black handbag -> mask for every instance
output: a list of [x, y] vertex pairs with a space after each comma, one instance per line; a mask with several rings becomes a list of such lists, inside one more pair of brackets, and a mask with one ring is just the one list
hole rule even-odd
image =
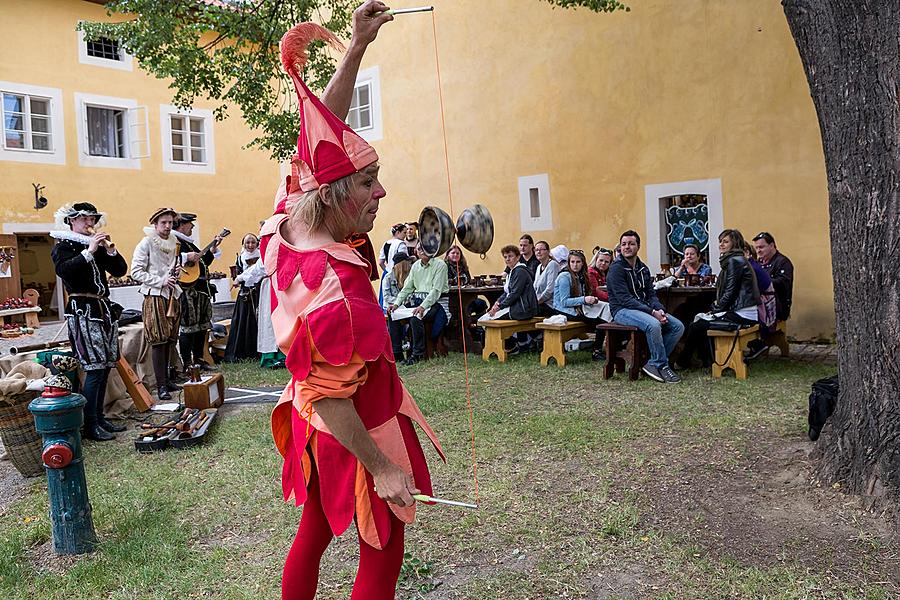
[[725, 331], [736, 331], [741, 328], [741, 324], [725, 319], [713, 319], [708, 322], [708, 330]]

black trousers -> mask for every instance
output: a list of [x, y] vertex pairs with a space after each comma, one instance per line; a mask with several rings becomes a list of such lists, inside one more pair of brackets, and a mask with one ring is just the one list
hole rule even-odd
[[99, 419], [104, 418], [104, 412], [105, 392], [110, 371], [109, 367], [100, 369], [92, 369], [85, 372], [85, 380], [82, 392], [86, 400], [86, 403], [83, 410], [85, 426], [90, 426], [96, 424]]
[[189, 333], [181, 333], [179, 336], [179, 351], [185, 371], [191, 366], [197, 364], [204, 364], [204, 359], [203, 352], [205, 339], [208, 335], [208, 330]]
[[424, 358], [426, 350], [425, 321], [433, 323], [438, 311], [444, 310], [440, 304], [436, 303], [425, 314], [423, 320], [416, 317], [411, 317], [407, 322], [390, 320], [389, 319], [388, 323], [395, 360], [402, 358], [402, 343], [405, 333], [405, 327], [407, 323], [411, 330], [412, 336], [411, 357], [418, 359]]

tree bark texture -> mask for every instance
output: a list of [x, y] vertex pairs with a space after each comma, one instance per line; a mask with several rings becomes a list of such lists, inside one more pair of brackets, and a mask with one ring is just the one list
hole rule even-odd
[[806, 73], [821, 130], [829, 191], [830, 227], [839, 357], [840, 392], [836, 410], [818, 442], [819, 474], [826, 481], [839, 482], [848, 490], [897, 509], [900, 498], [900, 205], [900, 103], [900, 0], [781, 0]]

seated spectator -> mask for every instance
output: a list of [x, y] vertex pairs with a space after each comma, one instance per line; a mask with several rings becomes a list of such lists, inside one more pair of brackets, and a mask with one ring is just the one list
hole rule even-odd
[[406, 232], [404, 242], [407, 247], [407, 254], [410, 256], [416, 256], [416, 251], [415, 249], [419, 241], [417, 233], [418, 231], [418, 222], [409, 222], [405, 224], [406, 226]]
[[[388, 272], [382, 281], [383, 309], [387, 312], [388, 307], [393, 304], [403, 287], [410, 272], [412, 263], [415, 259], [405, 254], [405, 247], [394, 255], [394, 268]], [[389, 329], [395, 361], [400, 362], [404, 361], [403, 341], [406, 337], [407, 331], [407, 325], [401, 322], [396, 326], [396, 331], [390, 331], [392, 324], [389, 320]]]
[[539, 263], [535, 273], [534, 287], [538, 304], [538, 315], [546, 317], [555, 313], [551, 307], [554, 290], [554, 285], [561, 268], [559, 263], [551, 257], [549, 243], [542, 240], [535, 244], [535, 254]]
[[567, 266], [569, 253], [569, 249], [564, 245], [559, 245], [554, 247], [550, 250], [550, 254], [553, 259], [558, 263], [561, 269]]
[[[404, 364], [411, 365], [424, 359], [426, 346], [425, 333], [425, 320], [431, 322], [431, 339], [436, 339], [450, 319], [448, 295], [449, 289], [446, 263], [441, 258], [430, 258], [419, 243], [416, 247], [416, 253], [419, 260], [413, 265], [403, 286], [395, 299], [388, 307], [389, 316], [409, 298], [416, 307], [409, 322], [412, 332], [412, 343], [411, 354]], [[392, 344], [396, 346], [395, 336], [399, 336], [402, 344], [402, 330], [398, 321], [391, 319], [389, 323], [389, 330], [392, 337]]]
[[696, 274], [702, 276], [707, 276], [712, 275], [712, 270], [709, 265], [705, 264], [701, 260], [699, 247], [694, 244], [687, 244], [684, 248], [684, 258], [679, 267], [675, 272], [675, 277], [683, 278], [688, 274]]
[[391, 231], [392, 237], [385, 242], [380, 251], [378, 259], [378, 264], [385, 273], [391, 271], [394, 265], [394, 257], [396, 253], [402, 249], [403, 253], [407, 255], [404, 239], [406, 235], [407, 226], [401, 222], [392, 226]]
[[607, 291], [599, 288], [606, 286], [606, 280], [612, 260], [612, 251], [605, 248], [599, 248], [594, 255], [588, 270], [588, 276], [590, 285], [593, 295], [597, 296], [601, 301], [608, 301], [609, 297]]
[[[509, 309], [508, 318], [515, 320], [528, 320], [537, 315], [537, 301], [532, 276], [527, 264], [520, 261], [520, 250], [514, 246], [508, 245], [501, 248], [501, 253], [506, 264], [510, 271], [505, 283], [503, 293], [489, 310], [490, 317], [494, 317], [501, 309]], [[519, 351], [530, 346], [530, 340], [527, 336], [517, 342]]]
[[391, 227], [391, 233], [392, 237], [383, 244], [378, 257], [378, 264], [382, 270], [381, 283], [379, 291], [379, 304], [384, 308], [386, 305], [383, 299], [383, 288], [385, 279], [392, 270], [394, 265], [394, 258], [397, 252], [402, 250], [405, 255], [407, 254], [404, 240], [406, 233], [407, 226], [401, 222]]
[[[764, 336], [774, 330], [777, 320], [777, 310], [776, 297], [772, 280], [756, 259], [756, 254], [754, 246], [745, 241], [744, 246], [744, 256], [749, 262], [755, 273], [760, 294], [760, 300], [758, 306], [758, 317], [760, 328], [760, 333]], [[756, 339], [749, 342], [745, 356], [749, 361], [758, 357], [769, 347], [760, 339]]]
[[446, 253], [444, 259], [447, 265], [449, 284], [452, 286], [460, 285], [465, 286], [471, 281], [471, 277], [466, 259], [463, 254], [461, 248], [457, 245], [453, 245]]
[[534, 253], [534, 242], [532, 236], [528, 234], [523, 234], [519, 241], [520, 258], [519, 260], [527, 266], [533, 278], [535, 277], [536, 271], [538, 264], [538, 260]]
[[[572, 250], [569, 254], [567, 266], [560, 273], [555, 282], [552, 308], [558, 314], [563, 314], [570, 320], [583, 322], [589, 325], [591, 330], [595, 330], [597, 325], [603, 322], [601, 318], [585, 316], [585, 307], [597, 305], [599, 301], [597, 297], [590, 293], [590, 285], [587, 278], [584, 254], [578, 250]], [[592, 357], [596, 360], [602, 360], [606, 357], [603, 353], [603, 337], [596, 335], [592, 350]]]
[[753, 238], [758, 260], [761, 266], [771, 278], [776, 295], [777, 319], [782, 321], [789, 319], [792, 303], [792, 296], [794, 268], [790, 259], [779, 252], [773, 236], [767, 232], [762, 232]]
[[622, 325], [635, 326], [645, 333], [651, 356], [650, 360], [642, 367], [643, 372], [656, 381], [672, 383], [680, 382], [680, 377], [670, 368], [668, 358], [684, 331], [684, 326], [677, 318], [666, 313], [655, 292], [654, 279], [648, 267], [639, 259], [640, 237], [636, 231], [628, 230], [620, 236], [619, 248], [620, 256], [612, 262], [607, 278], [610, 307], [614, 321]]
[[[755, 325], [758, 321], [758, 305], [760, 298], [756, 277], [749, 262], [744, 256], [744, 239], [739, 230], [726, 228], [719, 236], [720, 265], [721, 271], [717, 281], [717, 298], [711, 309], [712, 314], [716, 319], [728, 321], [743, 326]], [[710, 321], [699, 315], [690, 326], [685, 346], [677, 361], [680, 366], [688, 367], [694, 353], [698, 353], [705, 367], [711, 364], [710, 344], [707, 337]]]
[[[447, 252], [444, 259], [447, 264], [449, 284], [451, 287], [459, 285], [466, 286], [472, 281], [472, 278], [464, 255], [461, 248], [457, 245], [453, 245]], [[468, 314], [474, 316], [476, 319], [488, 311], [488, 305], [486, 301], [479, 297], [471, 301], [466, 308]]]

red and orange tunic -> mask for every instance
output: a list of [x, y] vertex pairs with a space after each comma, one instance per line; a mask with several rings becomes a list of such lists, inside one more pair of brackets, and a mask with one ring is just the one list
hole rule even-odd
[[334, 243], [310, 250], [300, 250], [283, 239], [279, 230], [289, 217], [281, 213], [267, 220], [261, 232], [265, 268], [272, 281], [272, 321], [279, 348], [287, 355], [286, 364], [292, 376], [271, 416], [274, 441], [284, 459], [282, 483], [285, 500], [294, 499], [297, 505], [304, 504], [313, 467], [317, 470], [322, 506], [334, 535], [343, 533], [355, 517], [361, 538], [375, 548], [382, 549], [390, 537], [390, 512], [407, 524], [414, 520], [416, 506], [402, 507], [381, 500], [374, 491], [373, 478], [353, 454], [338, 442], [315, 411], [315, 402], [323, 398], [345, 398], [352, 403], [378, 448], [392, 461], [412, 476], [416, 486], [426, 494], [432, 494], [430, 477], [423, 452], [412, 423], [418, 423], [443, 459], [443, 452], [431, 428], [397, 374], [385, 320], [368, 278], [370, 265], [348, 244]]

